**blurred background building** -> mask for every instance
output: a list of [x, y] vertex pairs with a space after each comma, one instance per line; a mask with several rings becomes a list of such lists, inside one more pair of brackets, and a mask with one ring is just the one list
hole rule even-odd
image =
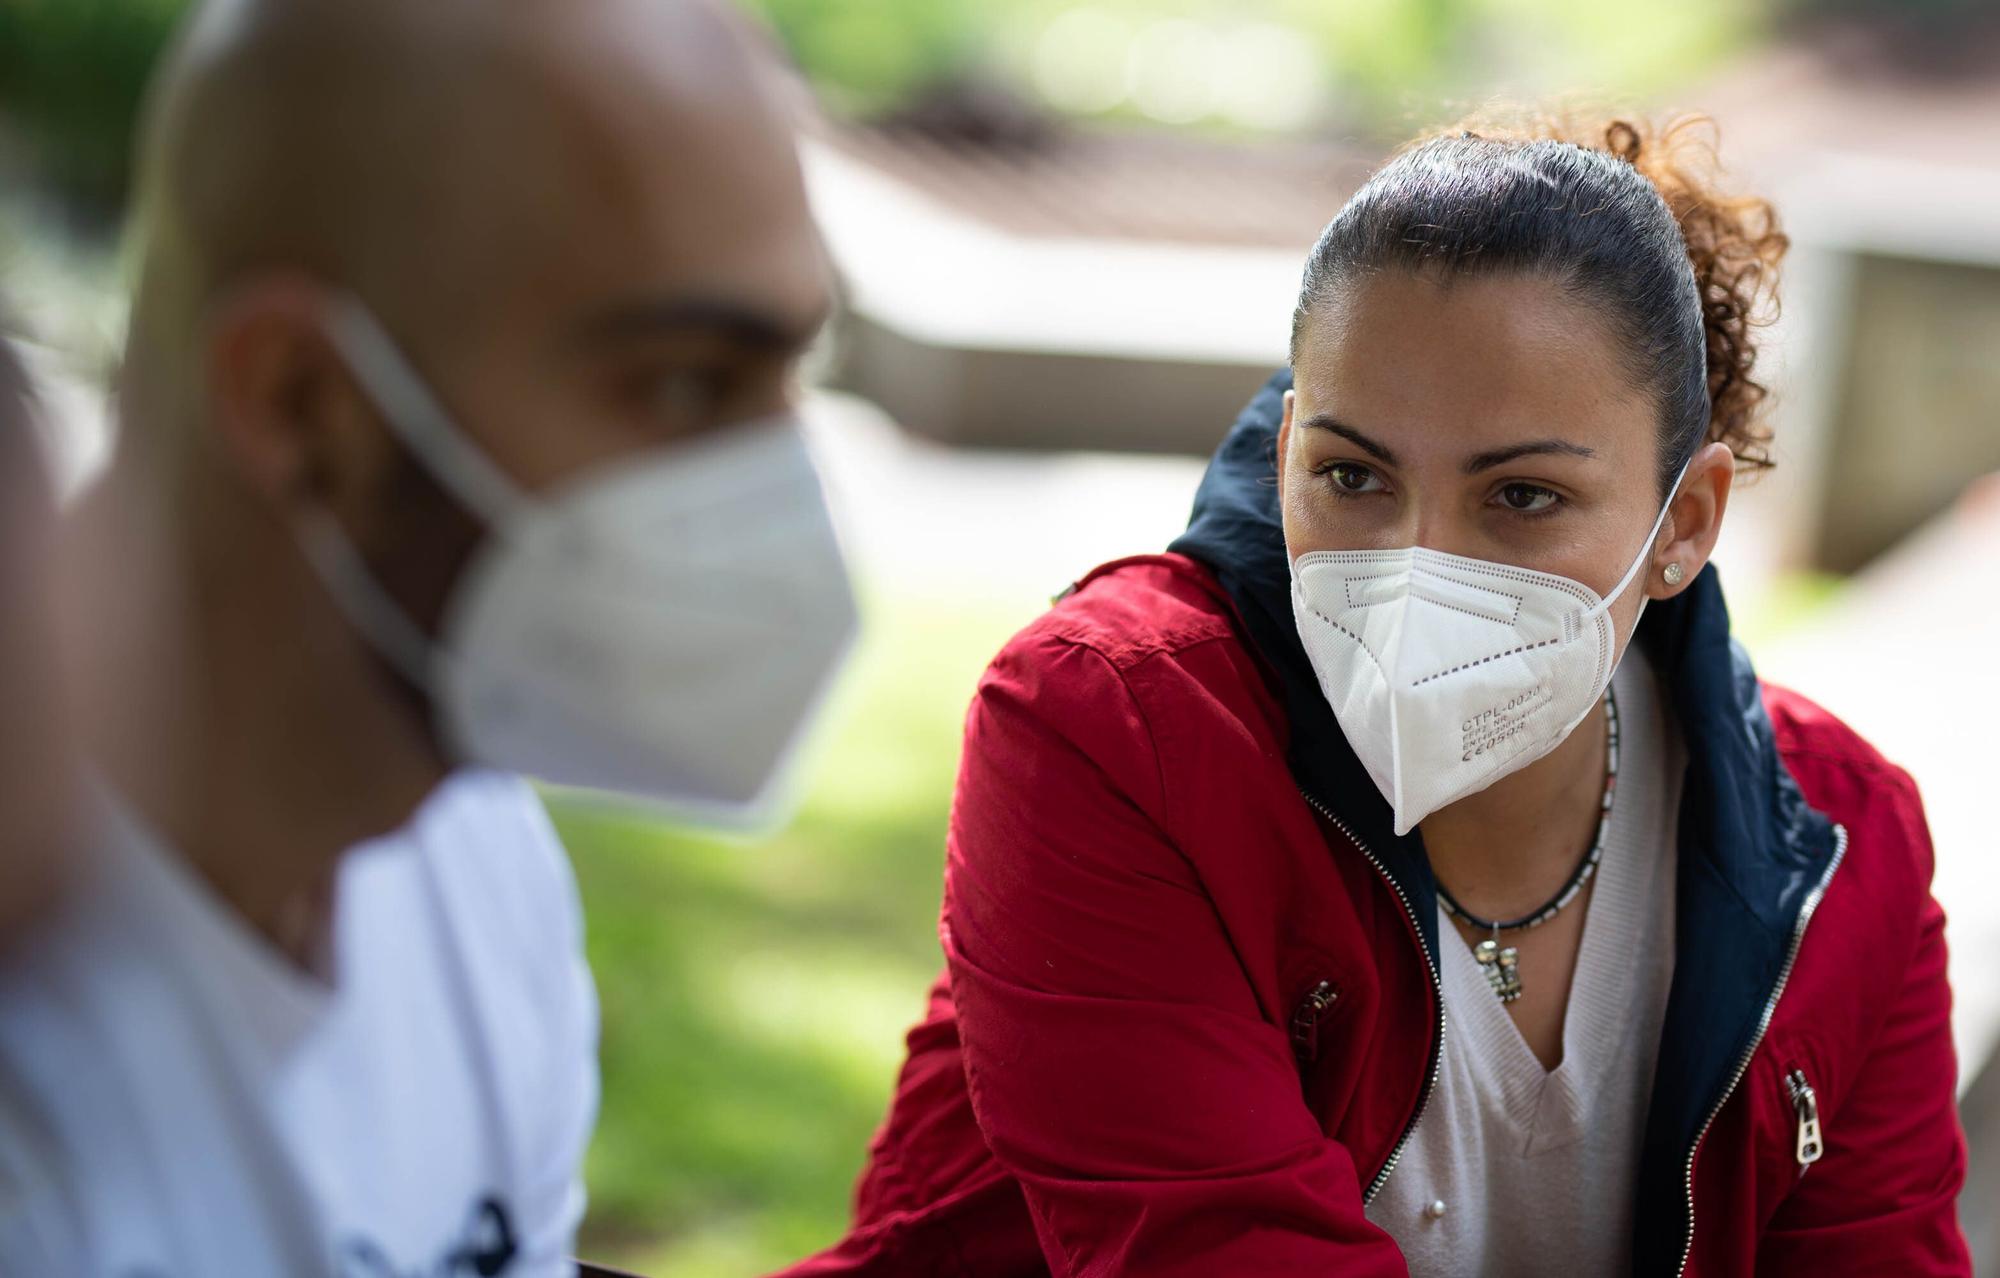
[[[1766, 336], [1777, 384], [1777, 470], [1738, 497], [1720, 556], [1742, 632], [1766, 673], [1825, 701], [1916, 774], [1929, 804], [1953, 951], [1959, 1040], [1976, 1163], [1965, 1223], [1991, 1258], [2000, 1209], [2000, 971], [2000, 836], [1984, 805], [2000, 712], [2000, 480], [2000, 390], [2000, 20], [1974, 0], [1369, 0], [751, 0], [799, 70], [806, 168], [849, 303], [816, 363], [812, 414], [869, 596], [871, 635], [824, 742], [800, 823], [749, 849], [566, 802], [557, 813], [582, 878], [604, 1011], [605, 1110], [592, 1161], [588, 1252], [657, 1275], [741, 1274], [775, 1266], [838, 1236], [850, 1186], [939, 956], [934, 931], [943, 829], [962, 713], [982, 663], [1061, 586], [1100, 560], [1161, 547], [1182, 525], [1204, 457], [1244, 399], [1282, 359], [1300, 264], [1321, 226], [1394, 144], [1489, 100], [1602, 99], [1651, 113], [1711, 112], [1738, 186], [1773, 198], [1795, 240], [1781, 321]], [[0, 0], [0, 290], [60, 395], [64, 473], [74, 484], [103, 456], [103, 396], [123, 328], [118, 226], [139, 89], [184, 0]]]

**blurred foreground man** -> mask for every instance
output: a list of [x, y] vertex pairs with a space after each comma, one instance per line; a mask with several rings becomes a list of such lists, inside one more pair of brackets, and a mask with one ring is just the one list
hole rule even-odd
[[27, 367], [13, 342], [0, 333], [0, 710], [6, 717], [0, 732], [0, 968], [13, 958], [16, 941], [51, 909], [71, 836], [73, 771], [67, 720], [58, 694], [50, 593], [55, 502], [52, 478], [40, 434], [42, 409]]
[[0, 981], [0, 1273], [164, 1278], [564, 1273], [582, 1203], [577, 1167], [593, 1122], [595, 1014], [570, 873], [533, 793], [506, 772], [648, 795], [694, 816], [730, 820], [759, 810], [855, 627], [849, 586], [791, 406], [790, 372], [827, 308], [827, 269], [808, 217], [783, 106], [749, 41], [717, 9], [676, 0], [246, 0], [201, 8], [154, 92], [142, 176], [142, 269], [122, 391], [123, 440], [111, 474], [76, 520], [64, 616], [94, 780], [88, 881]]

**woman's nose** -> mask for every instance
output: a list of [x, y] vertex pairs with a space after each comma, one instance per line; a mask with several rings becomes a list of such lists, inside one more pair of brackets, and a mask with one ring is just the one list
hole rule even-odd
[[1463, 522], [1451, 512], [1419, 502], [1412, 502], [1405, 510], [1400, 531], [1406, 534], [1401, 544], [1464, 557], [1479, 557]]

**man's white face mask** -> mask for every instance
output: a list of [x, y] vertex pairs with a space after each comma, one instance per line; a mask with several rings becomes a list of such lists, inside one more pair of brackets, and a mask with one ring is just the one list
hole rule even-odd
[[818, 478], [796, 418], [789, 413], [607, 465], [544, 494], [527, 494], [464, 435], [365, 306], [346, 298], [333, 310], [328, 333], [393, 431], [444, 488], [487, 525], [487, 536], [454, 587], [434, 641], [382, 590], [334, 519], [323, 514], [302, 524], [303, 545], [344, 613], [376, 650], [431, 696], [444, 740], [460, 761], [647, 799], [690, 819], [734, 827], [774, 821], [788, 762], [857, 635], [857, 606]]
[[1311, 552], [1291, 564], [1293, 612], [1307, 655], [1348, 742], [1394, 810], [1394, 831], [1402, 836], [1429, 815], [1544, 757], [1579, 724], [1604, 694], [1621, 653], [1608, 609], [1627, 590], [1649, 557], [1672, 500], [1671, 493], [1631, 566], [1605, 599], [1581, 583], [1560, 576], [1413, 547], [1379, 551]]

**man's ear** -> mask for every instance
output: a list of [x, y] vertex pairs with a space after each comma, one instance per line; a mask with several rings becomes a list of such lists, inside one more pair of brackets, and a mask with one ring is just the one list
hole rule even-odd
[[254, 495], [283, 512], [308, 504], [337, 508], [381, 471], [386, 436], [325, 331], [323, 320], [331, 298], [327, 288], [306, 276], [284, 275], [261, 278], [232, 289], [209, 310], [205, 328], [206, 420], [213, 444], [226, 465]]
[[[1648, 597], [1665, 601], [1684, 590], [1708, 563], [1717, 541], [1733, 484], [1736, 460], [1726, 444], [1709, 443], [1695, 454], [1668, 508], [1667, 518], [1648, 566], [1644, 587]], [[1665, 576], [1669, 565], [1680, 566], [1679, 583], [1670, 585]]]

